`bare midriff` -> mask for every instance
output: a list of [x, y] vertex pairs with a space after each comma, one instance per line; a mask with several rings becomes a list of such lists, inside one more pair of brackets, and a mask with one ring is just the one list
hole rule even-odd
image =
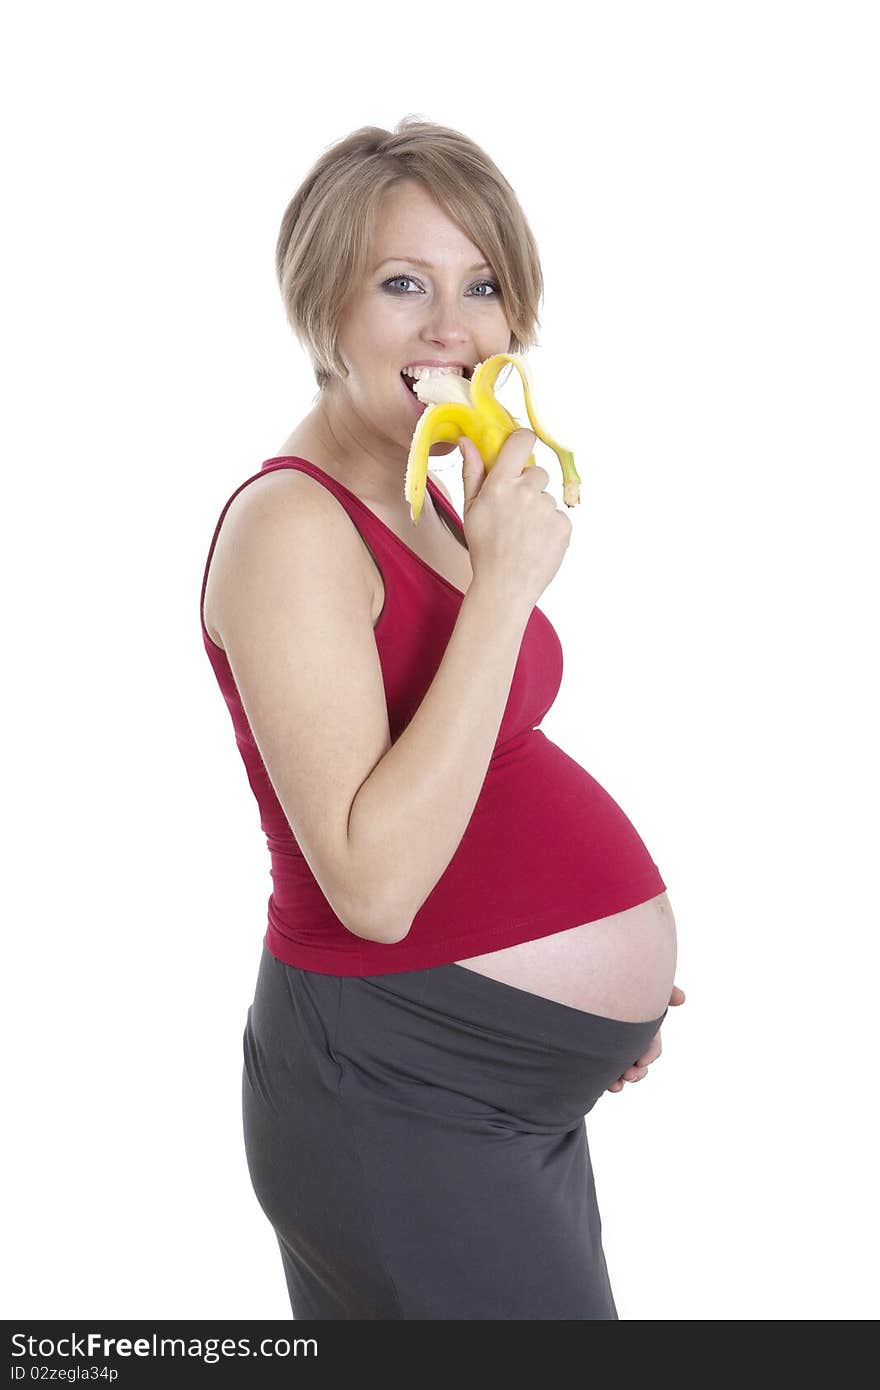
[[666, 892], [622, 912], [500, 950], [459, 960], [457, 964], [502, 982], [588, 1012], [615, 1019], [638, 1022], [659, 1018], [669, 1002], [676, 966], [676, 925]]

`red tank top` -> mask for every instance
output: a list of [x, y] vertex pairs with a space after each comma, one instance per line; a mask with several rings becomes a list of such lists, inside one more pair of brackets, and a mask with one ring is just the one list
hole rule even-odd
[[[385, 602], [374, 629], [383, 678], [392, 742], [415, 714], [437, 672], [465, 594], [427, 564], [347, 488], [306, 459], [279, 456], [268, 460], [229, 497], [215, 527], [201, 585], [200, 615], [204, 645], [231, 716], [235, 736], [268, 843], [272, 884], [264, 942], [271, 954], [294, 967], [340, 976], [392, 973], [433, 966], [515, 945], [628, 909], [665, 891], [665, 884], [638, 833], [621, 808], [591, 775], [537, 728], [557, 697], [563, 670], [562, 648], [555, 629], [536, 605], [526, 626], [492, 758], [475, 808], [451, 861], [415, 916], [407, 936], [392, 945], [367, 941], [350, 932], [331, 909], [292, 833], [256, 746], [224, 650], [211, 640], [204, 625], [203, 606], [210, 560], [227, 507], [243, 487], [272, 469], [293, 468], [307, 473], [333, 492], [370, 548], [384, 580]], [[462, 520], [429, 477], [428, 486], [435, 504], [463, 531]]]

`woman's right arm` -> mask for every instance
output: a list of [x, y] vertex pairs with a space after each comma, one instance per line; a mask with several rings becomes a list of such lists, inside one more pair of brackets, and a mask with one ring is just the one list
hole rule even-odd
[[212, 559], [212, 612], [250, 727], [282, 809], [311, 870], [336, 915], [354, 935], [384, 943], [398, 942], [451, 860], [474, 809], [495, 747], [531, 605], [513, 600], [488, 579], [475, 578], [465, 596], [439, 668], [416, 713], [392, 746], [361, 541], [352, 522], [333, 496], [307, 476], [287, 471], [240, 493], [226, 513]]

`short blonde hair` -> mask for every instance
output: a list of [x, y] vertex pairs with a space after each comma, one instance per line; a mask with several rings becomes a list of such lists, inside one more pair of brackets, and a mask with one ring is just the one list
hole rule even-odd
[[350, 294], [366, 276], [380, 204], [387, 190], [407, 179], [419, 181], [482, 252], [498, 280], [504, 311], [512, 330], [508, 351], [515, 354], [537, 345], [538, 309], [544, 287], [536, 242], [514, 191], [490, 157], [462, 132], [412, 116], [404, 116], [393, 132], [374, 126], [361, 127], [328, 148], [309, 171], [284, 212], [276, 246], [276, 273], [288, 321], [310, 358], [320, 393], [333, 378], [345, 379], [347, 371], [337, 349], [338, 328]]

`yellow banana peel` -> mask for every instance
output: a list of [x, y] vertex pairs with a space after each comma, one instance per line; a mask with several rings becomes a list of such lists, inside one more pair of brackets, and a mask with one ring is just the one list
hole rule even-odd
[[[494, 354], [476, 365], [470, 380], [453, 373], [428, 376], [415, 381], [414, 388], [419, 400], [428, 403], [416, 424], [409, 452], [405, 480], [405, 498], [410, 504], [412, 521], [417, 524], [426, 493], [430, 446], [438, 442], [458, 443], [463, 434], [473, 440], [481, 455], [487, 472], [495, 462], [506, 439], [522, 426], [495, 397], [494, 388], [501, 368], [508, 362], [516, 366], [521, 376], [527, 412], [532, 430], [558, 456], [563, 476], [563, 502], [570, 507], [580, 503], [580, 478], [575, 468], [573, 454], [552, 438], [538, 423], [532, 397], [532, 385], [525, 363], [514, 354]], [[523, 467], [534, 466], [535, 458], [532, 452]]]

